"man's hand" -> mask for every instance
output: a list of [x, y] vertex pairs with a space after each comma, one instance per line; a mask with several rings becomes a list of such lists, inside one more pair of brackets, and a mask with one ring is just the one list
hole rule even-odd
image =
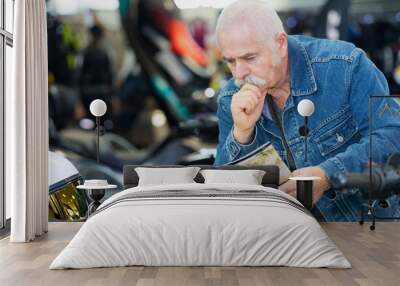
[[234, 123], [233, 134], [234, 138], [240, 143], [245, 144], [249, 142], [253, 133], [256, 123], [260, 117], [263, 109], [264, 103], [265, 95], [260, 92], [259, 88], [253, 85], [249, 84], [244, 84], [240, 90], [240, 91], [233, 95], [232, 100], [231, 107], [231, 111]]
[[[329, 189], [330, 185], [325, 173], [321, 168], [317, 167], [308, 167], [304, 168], [298, 169], [293, 172], [293, 177], [302, 176], [314, 176], [319, 177], [322, 179], [313, 181], [313, 204], [317, 203], [325, 191]], [[285, 183], [279, 187], [280, 190], [295, 197], [296, 197], [296, 181], [290, 180]]]

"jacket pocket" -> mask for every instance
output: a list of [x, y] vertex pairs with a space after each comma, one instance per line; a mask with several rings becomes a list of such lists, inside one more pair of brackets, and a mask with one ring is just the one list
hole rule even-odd
[[343, 147], [347, 146], [348, 142], [358, 133], [358, 128], [356, 123], [349, 112], [341, 112], [340, 116], [333, 116], [331, 121], [327, 122], [324, 126], [325, 131], [315, 138], [315, 141], [322, 156], [325, 156]]

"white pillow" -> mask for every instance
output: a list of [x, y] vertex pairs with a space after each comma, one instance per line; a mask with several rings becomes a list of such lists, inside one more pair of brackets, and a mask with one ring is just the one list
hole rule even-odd
[[241, 184], [258, 185], [262, 185], [262, 180], [266, 172], [261, 170], [225, 170], [209, 169], [199, 171], [204, 178], [205, 183], [230, 183]]
[[191, 183], [195, 183], [194, 179], [201, 168], [197, 167], [189, 167], [167, 168], [154, 168], [138, 167], [134, 169], [138, 175], [139, 179], [138, 186], [154, 185], [177, 184]]

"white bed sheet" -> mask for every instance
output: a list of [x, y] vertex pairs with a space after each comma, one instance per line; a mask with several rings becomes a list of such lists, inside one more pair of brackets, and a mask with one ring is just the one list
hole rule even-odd
[[228, 191], [262, 190], [299, 203], [293, 198], [276, 189], [251, 185], [215, 184], [192, 184], [135, 187], [112, 196], [99, 207], [100, 211], [86, 222], [72, 240], [50, 265], [50, 269], [106, 267], [135, 265], [156, 266], [277, 266], [351, 268], [350, 263], [327, 235], [316, 220], [309, 214], [291, 205], [276, 201], [257, 198], [216, 197], [212, 198], [183, 197], [179, 198], [159, 198], [127, 200], [112, 204], [117, 200], [138, 192], [178, 190], [199, 191], [211, 190]]

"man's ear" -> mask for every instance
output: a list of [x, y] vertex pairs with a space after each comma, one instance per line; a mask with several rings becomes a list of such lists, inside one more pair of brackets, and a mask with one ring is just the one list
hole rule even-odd
[[277, 44], [277, 51], [280, 58], [283, 58], [287, 56], [288, 48], [288, 43], [287, 34], [284, 32], [278, 32], [276, 35], [275, 40]]

